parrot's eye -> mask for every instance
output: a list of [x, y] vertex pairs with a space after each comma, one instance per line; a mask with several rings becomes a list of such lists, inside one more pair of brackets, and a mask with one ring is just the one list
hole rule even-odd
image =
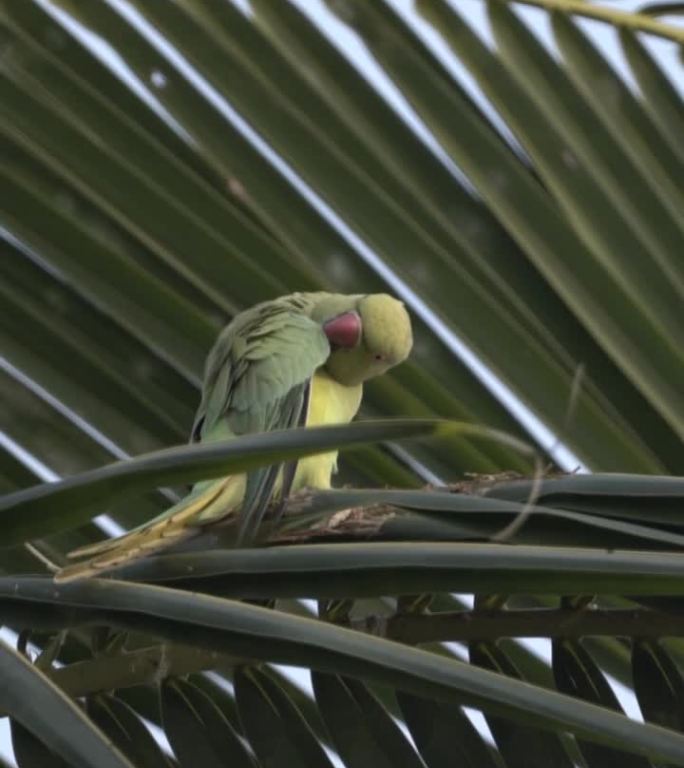
[[377, 361], [382, 361], [384, 360], [384, 356], [383, 355], [378, 353], [379, 354], [375, 354], [374, 359]]

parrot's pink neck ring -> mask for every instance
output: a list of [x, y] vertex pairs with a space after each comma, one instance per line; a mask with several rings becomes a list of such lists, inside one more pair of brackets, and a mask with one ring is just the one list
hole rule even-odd
[[352, 311], [340, 315], [334, 318], [323, 325], [323, 329], [332, 347], [339, 348], [353, 348], [359, 343], [362, 329], [361, 320], [358, 314]]

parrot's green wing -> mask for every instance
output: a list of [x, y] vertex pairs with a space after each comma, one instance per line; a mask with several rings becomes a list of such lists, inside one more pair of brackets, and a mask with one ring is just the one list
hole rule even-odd
[[[237, 321], [228, 326], [217, 342], [208, 359], [203, 395], [193, 430], [193, 440], [210, 441], [251, 433], [290, 428], [305, 423], [308, 394], [311, 378], [318, 367], [325, 363], [330, 353], [329, 343], [321, 326], [286, 302], [275, 301], [259, 305], [239, 316]], [[248, 540], [255, 532], [272, 497], [274, 487], [281, 465], [252, 470], [248, 475], [241, 513], [238, 540]], [[210, 514], [197, 520], [204, 523], [212, 519]], [[293, 472], [285, 473], [291, 478]]]

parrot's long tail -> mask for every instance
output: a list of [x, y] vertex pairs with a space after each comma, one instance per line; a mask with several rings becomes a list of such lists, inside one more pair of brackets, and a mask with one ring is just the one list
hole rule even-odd
[[[227, 493], [235, 483], [236, 477], [228, 477], [212, 483], [200, 492], [191, 494], [151, 521], [119, 537], [79, 548], [69, 553], [70, 558], [88, 557], [89, 559], [62, 568], [53, 576], [56, 582], [63, 583], [92, 577], [122, 566], [156, 551], [164, 549], [193, 536], [200, 528], [198, 521], [208, 518], [214, 520], [227, 515], [230, 511], [233, 493]], [[223, 514], [218, 514], [214, 507], [224, 500]]]

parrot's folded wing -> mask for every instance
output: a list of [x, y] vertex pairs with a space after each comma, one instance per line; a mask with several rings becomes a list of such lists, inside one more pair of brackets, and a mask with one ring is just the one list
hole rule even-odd
[[[247, 477], [244, 499], [242, 504], [236, 542], [238, 546], [253, 539], [273, 496], [276, 482], [281, 476], [280, 497], [283, 502], [288, 495], [297, 467], [297, 462], [293, 461], [285, 465], [279, 464], [250, 472]], [[282, 406], [282, 425], [274, 428], [286, 428], [305, 425], [311, 382], [309, 378], [306, 382], [293, 388], [284, 399]]]
[[[225, 432], [226, 425], [234, 435], [291, 428], [305, 423], [310, 383], [314, 372], [329, 358], [330, 346], [322, 327], [284, 302], [269, 302], [248, 313], [242, 325], [235, 329], [228, 328], [225, 336], [219, 339], [208, 361], [203, 398], [193, 431], [194, 439], [211, 440]], [[238, 544], [252, 539], [271, 500], [282, 464], [254, 470], [248, 473], [238, 532]], [[295, 476], [292, 469], [284, 473], [284, 479]], [[204, 523], [213, 512], [204, 512], [201, 517]], [[281, 495], [285, 495], [289, 489], [282, 486]]]

